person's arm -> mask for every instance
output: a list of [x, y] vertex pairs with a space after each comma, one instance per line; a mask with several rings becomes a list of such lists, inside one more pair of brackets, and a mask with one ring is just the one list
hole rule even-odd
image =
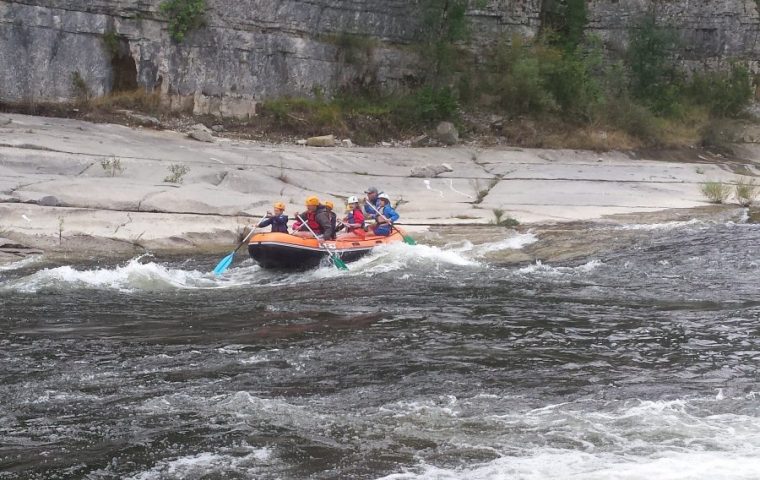
[[372, 209], [371, 205], [370, 207], [371, 201], [368, 199], [366, 199], [363, 206], [364, 210], [364, 213], [366, 213], [366, 218], [371, 219], [375, 219], [376, 217], [376, 212]]
[[320, 211], [316, 216], [316, 222], [320, 225], [321, 231], [322, 236], [326, 239], [330, 239], [333, 237], [334, 233], [330, 216], [326, 211]]
[[266, 227], [272, 224], [273, 220], [273, 217], [267, 217], [258, 224], [258, 228], [261, 228]]
[[398, 213], [391, 206], [387, 206], [385, 210], [384, 211], [386, 218], [388, 218], [391, 223], [395, 223], [400, 217]]
[[360, 210], [356, 210], [354, 213], [354, 224], [356, 224], [360, 226], [364, 223], [365, 219], [364, 216]]

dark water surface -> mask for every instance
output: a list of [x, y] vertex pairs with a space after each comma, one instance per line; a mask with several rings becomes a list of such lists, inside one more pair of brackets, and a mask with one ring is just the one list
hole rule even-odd
[[756, 479], [760, 477], [760, 234], [759, 225], [687, 223], [640, 227], [629, 247], [566, 265], [500, 266], [483, 260], [485, 252], [518, 247], [532, 240], [529, 234], [484, 246], [454, 245], [443, 248], [396, 246], [352, 266], [347, 274], [326, 267], [303, 275], [274, 276], [245, 261], [219, 281], [208, 275], [218, 258], [172, 261], [143, 257], [122, 264], [53, 266], [33, 261], [0, 272], [0, 479], [127, 478], [135, 479], [300, 478], [481, 479]]

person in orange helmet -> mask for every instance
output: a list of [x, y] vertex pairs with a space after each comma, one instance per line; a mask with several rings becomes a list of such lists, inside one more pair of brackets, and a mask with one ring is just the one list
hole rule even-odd
[[262, 228], [271, 225], [271, 232], [288, 233], [288, 216], [284, 214], [285, 206], [284, 202], [275, 202], [273, 206], [274, 214], [267, 212], [266, 218], [259, 223], [257, 227]]
[[[321, 236], [325, 239], [330, 239], [334, 238], [334, 229], [331, 225], [330, 216], [326, 207], [320, 203], [319, 199], [315, 196], [311, 196], [306, 199], [305, 204], [308, 210], [300, 215], [300, 216], [317, 236]], [[302, 231], [308, 232], [306, 226], [302, 224], [298, 219], [293, 226], [294, 233]], [[296, 214], [297, 219], [299, 214]]]

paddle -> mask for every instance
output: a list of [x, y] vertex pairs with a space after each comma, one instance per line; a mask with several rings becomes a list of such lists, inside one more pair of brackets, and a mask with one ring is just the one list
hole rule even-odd
[[260, 223], [266, 218], [266, 213], [255, 225], [251, 230], [251, 232], [247, 235], [243, 241], [239, 243], [237, 247], [229, 254], [222, 259], [213, 270], [214, 276], [220, 276], [228, 269], [232, 262], [235, 254], [243, 244], [245, 244], [248, 240], [253, 234]]
[[396, 227], [388, 218], [383, 216], [372, 203], [368, 199], [366, 204], [368, 204], [376, 214], [382, 216], [387, 219], [392, 229], [394, 229], [401, 234], [405, 243], [409, 245], [417, 245], [417, 243], [411, 236], [406, 234]]
[[335, 253], [330, 251], [328, 247], [323, 243], [315, 233], [309, 226], [300, 216], [301, 215], [296, 214], [296, 216], [303, 226], [305, 226], [308, 230], [314, 237], [318, 241], [320, 248], [324, 249], [330, 258], [335, 267], [341, 270], [348, 270], [347, 266], [339, 256]]

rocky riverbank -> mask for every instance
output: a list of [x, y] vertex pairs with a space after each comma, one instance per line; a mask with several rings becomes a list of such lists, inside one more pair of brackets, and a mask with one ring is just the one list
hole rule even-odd
[[493, 236], [467, 225], [488, 225], [511, 216], [525, 228], [556, 230], [554, 224], [573, 225], [589, 221], [616, 223], [615, 215], [657, 214], [659, 219], [700, 215], [741, 215], [736, 207], [691, 211], [707, 204], [698, 186], [709, 179], [733, 182], [742, 175], [760, 175], [757, 163], [731, 161], [688, 152], [669, 157], [615, 152], [601, 154], [583, 151], [504, 148], [485, 149], [463, 146], [444, 148], [341, 147], [323, 148], [254, 142], [216, 137], [203, 143], [180, 133], [62, 119], [9, 114], [0, 117], [0, 237], [5, 247], [4, 261], [12, 261], [27, 253], [41, 252], [86, 255], [131, 255], [138, 252], [223, 252], [235, 243], [246, 226], [261, 216], [275, 199], [285, 201], [289, 213], [299, 209], [305, 196], [312, 193], [341, 204], [344, 198], [373, 185], [383, 188], [398, 204], [398, 210], [409, 229], [438, 242], [468, 236]]

